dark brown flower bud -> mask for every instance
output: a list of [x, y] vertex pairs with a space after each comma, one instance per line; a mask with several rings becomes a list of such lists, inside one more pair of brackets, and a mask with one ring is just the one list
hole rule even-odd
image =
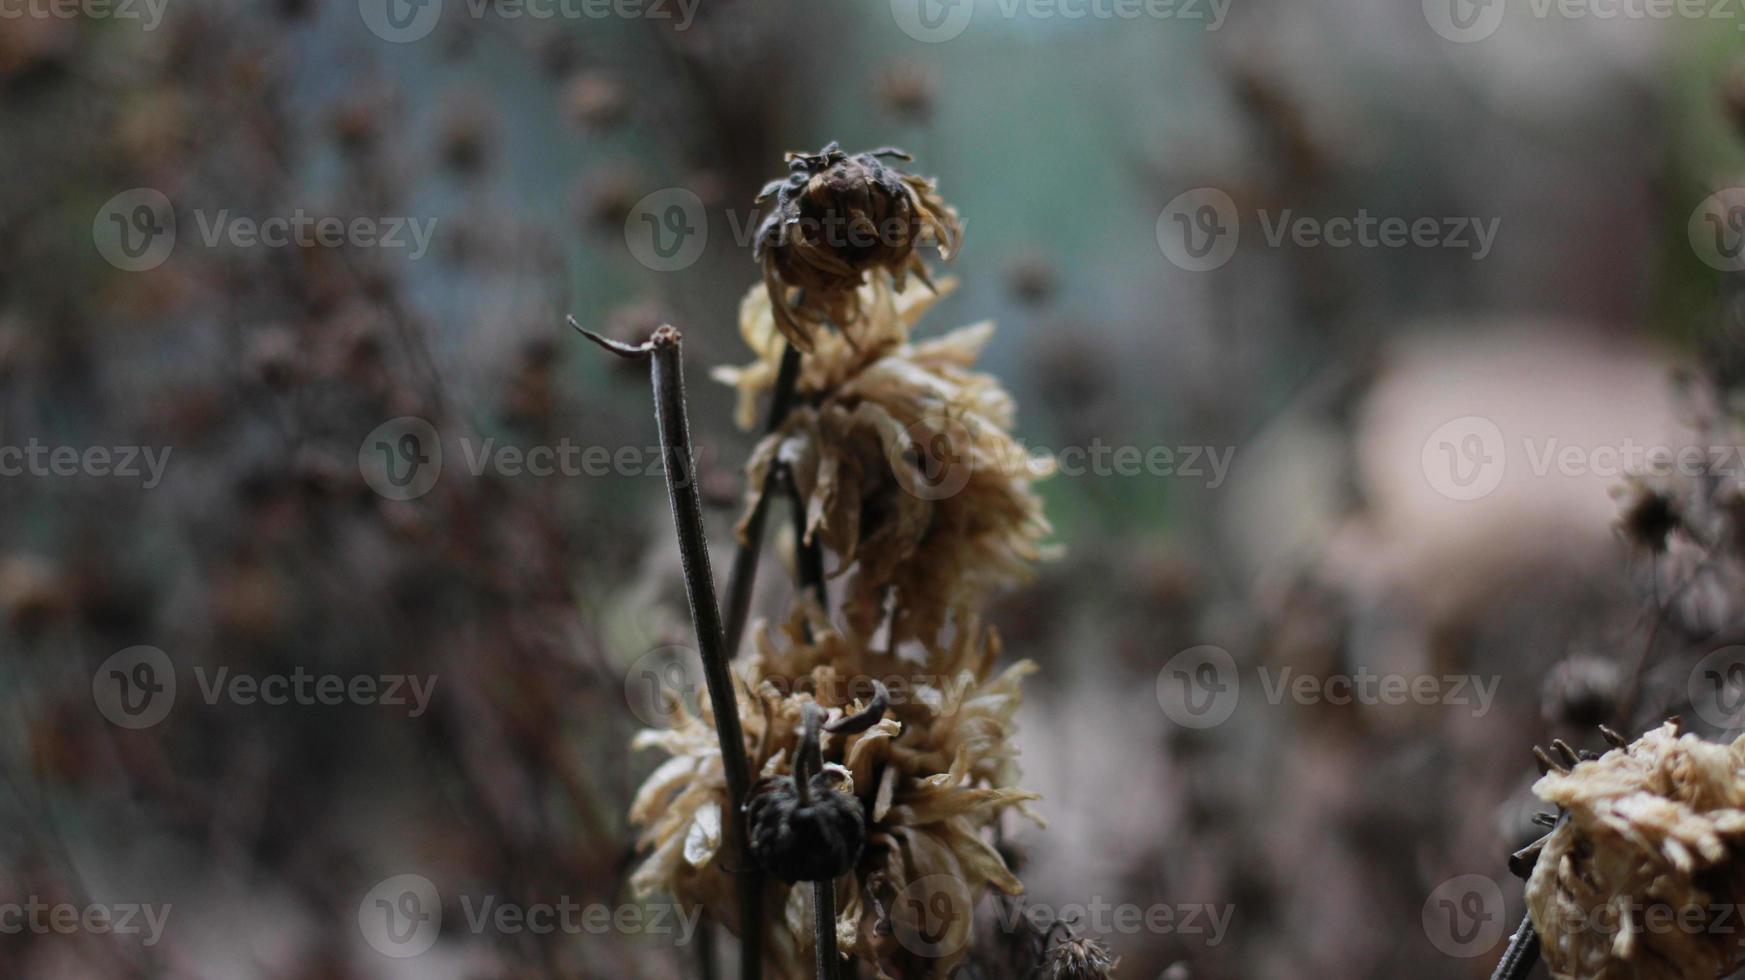
[[789, 153], [789, 176], [766, 185], [757, 202], [773, 201], [759, 228], [753, 255], [762, 265], [778, 328], [800, 350], [812, 350], [811, 330], [827, 319], [843, 329], [859, 317], [857, 291], [868, 271], [886, 270], [900, 288], [910, 271], [926, 279], [926, 270], [915, 250], [917, 245], [933, 245], [948, 259], [956, 247], [960, 230], [955, 212], [938, 197], [931, 181], [904, 173], [886, 164], [882, 158], [910, 159], [905, 152], [888, 148], [850, 156], [833, 141], [816, 154]]
[[1106, 980], [1112, 976], [1116, 965], [1103, 945], [1094, 939], [1072, 938], [1059, 943], [1051, 947], [1045, 956], [1044, 969], [1050, 980]]
[[788, 883], [832, 880], [853, 868], [863, 848], [865, 834], [863, 808], [859, 800], [837, 790], [829, 773], [820, 773], [810, 778], [807, 798], [802, 801], [794, 776], [767, 777], [753, 786], [747, 805], [748, 825], [751, 852], [761, 866]]
[[1655, 485], [1642, 478], [1633, 478], [1613, 494], [1619, 499], [1620, 513], [1617, 525], [1627, 541], [1655, 553], [1665, 552], [1669, 536], [1682, 525], [1683, 521], [1679, 504], [1668, 489]]
[[751, 788], [746, 806], [750, 852], [763, 868], [789, 884], [805, 881], [830, 881], [852, 869], [859, 858], [865, 842], [864, 812], [860, 800], [835, 788], [843, 770], [825, 771], [819, 751], [819, 733], [823, 712], [814, 702], [806, 704], [803, 738], [795, 753], [794, 774], [763, 778]]

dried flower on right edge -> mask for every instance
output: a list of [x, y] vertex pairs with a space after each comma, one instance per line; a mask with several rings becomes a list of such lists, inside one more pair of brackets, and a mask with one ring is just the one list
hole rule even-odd
[[1567, 820], [1549, 836], [1525, 890], [1530, 913], [1542, 943], [1542, 958], [1558, 980], [1681, 980], [1726, 975], [1745, 961], [1745, 924], [1737, 920], [1745, 892], [1745, 867], [1740, 850], [1745, 844], [1745, 736], [1727, 746], [1679, 732], [1676, 720], [1648, 732], [1631, 745], [1579, 763], [1566, 772], [1550, 771], [1533, 786], [1537, 796], [1566, 810]]

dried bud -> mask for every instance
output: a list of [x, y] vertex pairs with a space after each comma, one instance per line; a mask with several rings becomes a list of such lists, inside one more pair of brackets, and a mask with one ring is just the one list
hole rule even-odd
[[1047, 951], [1044, 964], [1046, 975], [1052, 980], [1106, 980], [1112, 976], [1116, 965], [1103, 945], [1094, 939], [1082, 938], [1071, 938], [1054, 945]]
[[1593, 655], [1578, 654], [1559, 661], [1546, 676], [1542, 689], [1542, 711], [1546, 722], [1580, 728], [1589, 728], [1609, 721], [1617, 707], [1621, 681], [1619, 669], [1613, 662]]
[[788, 154], [789, 176], [766, 185], [757, 202], [774, 201], [759, 228], [753, 255], [762, 265], [778, 328], [798, 349], [812, 351], [811, 330], [827, 318], [843, 329], [859, 317], [857, 290], [868, 271], [885, 270], [900, 288], [911, 270], [927, 282], [925, 269], [914, 249], [920, 244], [934, 245], [946, 259], [956, 250], [960, 229], [955, 212], [938, 197], [931, 181], [902, 172], [885, 164], [881, 158], [910, 159], [903, 151], [888, 148], [850, 156], [833, 141], [816, 154]]
[[936, 85], [932, 75], [922, 66], [910, 62], [893, 66], [882, 74], [876, 82], [876, 95], [891, 114], [905, 121], [924, 122], [931, 117], [934, 109]]
[[566, 85], [565, 98], [569, 115], [582, 126], [599, 131], [609, 130], [623, 121], [628, 110], [628, 102], [623, 85], [614, 75], [599, 71], [589, 71], [576, 76]]
[[1613, 492], [1619, 502], [1620, 510], [1617, 526], [1627, 541], [1655, 553], [1666, 551], [1669, 536], [1683, 524], [1678, 502], [1669, 490], [1639, 477], [1633, 477], [1625, 484]]
[[809, 778], [807, 796], [802, 800], [795, 777], [784, 775], [762, 779], [753, 787], [747, 805], [748, 824], [751, 850], [759, 864], [777, 877], [789, 883], [832, 880], [852, 869], [860, 857], [865, 835], [863, 808], [859, 800], [835, 789], [836, 776], [823, 771]]
[[764, 778], [752, 787], [746, 807], [751, 854], [764, 868], [789, 884], [804, 881], [830, 881], [852, 870], [859, 858], [865, 842], [865, 820], [862, 805], [854, 796], [837, 790], [837, 783], [848, 776], [843, 768], [822, 766], [819, 748], [819, 732], [823, 711], [814, 703], [806, 704], [804, 737], [796, 751], [794, 774]]

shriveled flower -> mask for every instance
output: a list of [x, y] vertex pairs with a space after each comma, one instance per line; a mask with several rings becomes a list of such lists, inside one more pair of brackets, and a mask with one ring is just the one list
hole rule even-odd
[[[938, 957], [923, 956], [900, 941], [915, 911], [899, 900], [906, 886], [936, 875], [959, 883], [973, 897], [990, 887], [1015, 895], [1022, 888], [984, 833], [1008, 807], [1024, 812], [1035, 795], [1012, 788], [1018, 776], [1012, 732], [1022, 677], [1035, 668], [1025, 661], [993, 673], [1000, 646], [992, 630], [971, 623], [925, 667], [872, 649], [831, 628], [815, 605], [801, 610], [777, 632], [759, 631], [756, 653], [738, 666], [745, 685], [740, 697], [749, 757], [765, 779], [792, 774], [808, 704], [823, 707], [829, 720], [819, 742], [822, 761], [845, 774], [839, 790], [854, 794], [865, 812], [866, 845], [852, 870], [838, 880], [838, 947], [872, 965], [883, 980], [946, 977], [963, 956], [972, 921], [970, 908], [950, 920]], [[631, 879], [637, 894], [666, 893], [683, 903], [698, 902], [737, 929], [731, 870], [719, 861], [721, 808], [726, 805], [725, 783], [709, 720], [681, 713], [673, 729], [641, 733], [636, 745], [661, 747], [672, 755], [642, 787], [630, 812], [650, 853]], [[773, 881], [769, 884], [770, 954], [782, 977], [808, 977], [811, 927], [806, 888]], [[841, 730], [842, 719], [867, 712], [872, 701], [870, 678], [893, 679], [888, 706], [868, 725]]]
[[[960, 328], [934, 340], [911, 344], [908, 333], [935, 297], [916, 285], [899, 292], [876, 280], [861, 290], [861, 334], [855, 343], [837, 334], [820, 337], [814, 354], [804, 359], [797, 385], [799, 403], [777, 431], [759, 443], [748, 465], [748, 518], [772, 466], [785, 466], [806, 505], [806, 534], [837, 556], [833, 576], [849, 576], [841, 608], [853, 633], [865, 637], [889, 621], [891, 643], [934, 643], [951, 619], [975, 609], [994, 589], [1027, 580], [1051, 530], [1031, 483], [1053, 471], [1053, 460], [1031, 455], [1011, 437], [1015, 405], [994, 377], [970, 370], [994, 330], [989, 322]], [[741, 389], [739, 422], [750, 425], [759, 393], [773, 385], [781, 348], [767, 297], [754, 290], [742, 304], [740, 329], [760, 359], [748, 367], [718, 370], [715, 377]]]
[[1533, 786], [1537, 796], [1566, 810], [1566, 819], [1547, 837], [1526, 888], [1527, 901], [1546, 964], [1558, 980], [1668, 980], [1725, 975], [1745, 961], [1744, 939], [1730, 918], [1745, 895], [1745, 866], [1738, 857], [1745, 842], [1745, 737], [1727, 746], [1680, 734], [1675, 720], [1643, 735], [1636, 743], [1566, 769], [1554, 768]]
[[1627, 542], [1656, 554], [1666, 552], [1669, 538], [1683, 523], [1682, 508], [1673, 490], [1661, 481], [1633, 474], [1621, 485], [1614, 489], [1613, 494], [1619, 505], [1618, 529]]
[[1107, 980], [1113, 976], [1116, 963], [1102, 944], [1096, 940], [1087, 938], [1069, 938], [1051, 947], [1046, 954], [1044, 967], [1047, 980]]
[[1576, 728], [1588, 728], [1605, 723], [1616, 711], [1622, 684], [1619, 668], [1615, 662], [1595, 655], [1582, 653], [1570, 656], [1559, 662], [1548, 672], [1541, 689], [1541, 708], [1543, 718], [1549, 723], [1566, 725]]
[[[805, 736], [795, 755], [795, 772], [764, 777], [751, 789], [745, 807], [750, 851], [761, 867], [787, 883], [833, 881], [853, 869], [863, 850], [865, 834], [864, 805], [854, 796], [851, 776], [841, 766], [825, 766], [819, 761], [818, 726], [821, 710], [815, 703], [805, 706]], [[877, 712], [882, 715], [883, 699]]]
[[789, 175], [766, 185], [756, 201], [770, 204], [754, 243], [753, 257], [762, 263], [764, 285], [774, 304], [776, 326], [799, 350], [812, 352], [815, 328], [827, 320], [846, 331], [859, 319], [858, 291], [871, 271], [889, 273], [900, 290], [911, 271], [926, 282], [926, 269], [915, 247], [933, 245], [945, 259], [955, 252], [962, 231], [955, 211], [938, 196], [931, 180], [899, 171], [885, 163], [883, 158], [911, 159], [905, 152], [889, 148], [851, 155], [832, 142], [816, 153], [788, 153]]

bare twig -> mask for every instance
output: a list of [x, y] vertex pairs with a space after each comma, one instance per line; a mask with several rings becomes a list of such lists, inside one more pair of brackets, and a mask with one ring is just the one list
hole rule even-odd
[[[837, 980], [840, 962], [835, 931], [836, 909], [833, 879], [812, 881], [814, 916], [814, 941], [817, 980]], [[810, 783], [813, 776], [823, 768], [819, 733], [824, 712], [814, 701], [805, 704], [803, 738], [795, 759], [794, 776], [797, 798], [802, 808], [810, 801]]]
[[[746, 523], [744, 539], [740, 544], [729, 574], [726, 633], [726, 649], [730, 658], [737, 655], [749, 614], [771, 494], [774, 488], [774, 467], [762, 486], [752, 513]], [[785, 347], [764, 430], [767, 436], [781, 426], [792, 406], [801, 364], [801, 352], [790, 344]]]
[[813, 881], [816, 964], [818, 980], [837, 980], [840, 963], [836, 933], [835, 880]]
[[1490, 980], [1526, 980], [1539, 958], [1540, 942], [1530, 916], [1524, 917], [1513, 936], [1503, 957]]
[[[683, 381], [680, 332], [671, 326], [661, 326], [644, 345], [626, 345], [586, 330], [571, 317], [569, 323], [595, 343], [621, 357], [651, 360], [651, 378], [663, 457], [666, 461], [669, 499], [678, 536], [686, 590], [721, 749], [731, 805], [723, 816], [723, 840], [732, 840], [740, 853], [746, 853], [741, 816], [750, 785], [747, 755], [709, 556], [696, 469], [688, 428]], [[761, 975], [762, 875], [749, 869], [738, 876], [741, 917], [742, 980], [757, 980]]]

